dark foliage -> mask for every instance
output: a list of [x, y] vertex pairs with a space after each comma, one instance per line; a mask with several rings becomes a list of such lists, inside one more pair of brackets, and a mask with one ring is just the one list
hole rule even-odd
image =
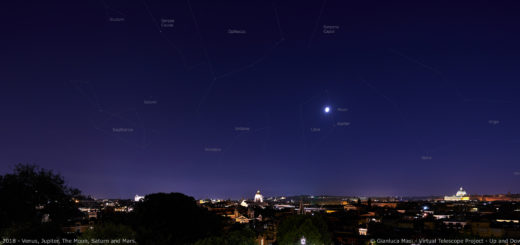
[[195, 199], [180, 193], [158, 193], [147, 195], [144, 200], [136, 206], [133, 216], [134, 228], [137, 234], [137, 242], [142, 245], [151, 244], [190, 244], [202, 238], [222, 234], [223, 218], [206, 210], [196, 205]]
[[89, 240], [98, 239], [104, 241], [96, 244], [100, 245], [104, 245], [112, 244], [114, 243], [108, 242], [112, 239], [118, 239], [135, 240], [135, 233], [131, 227], [120, 224], [108, 223], [103, 224], [95, 225], [94, 229], [90, 229], [83, 233], [78, 239], [83, 240]]
[[194, 244], [196, 245], [253, 245], [257, 244], [255, 241], [256, 236], [252, 230], [245, 228], [246, 229], [241, 229], [230, 231], [220, 236], [213, 236], [201, 239]]
[[61, 226], [75, 218], [82, 215], [75, 205], [73, 198], [80, 195], [79, 190], [70, 188], [65, 185], [65, 181], [60, 175], [33, 165], [27, 165], [19, 164], [14, 167], [14, 172], [0, 177], [0, 234], [7, 235], [14, 237], [21, 236], [28, 238], [50, 237], [54, 238], [61, 235]]
[[332, 243], [331, 235], [328, 231], [328, 228], [325, 220], [319, 215], [296, 215], [294, 216], [290, 216], [284, 219], [281, 223], [279, 227], [278, 234], [278, 244], [284, 245], [285, 244], [297, 244], [303, 236], [305, 237], [307, 244], [317, 244], [328, 245]]

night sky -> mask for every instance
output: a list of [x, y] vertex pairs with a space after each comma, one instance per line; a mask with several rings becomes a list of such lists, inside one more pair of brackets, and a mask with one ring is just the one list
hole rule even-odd
[[259, 188], [265, 196], [303, 194], [382, 196], [453, 195], [461, 185], [471, 194], [520, 193], [520, 68], [520, 3], [515, 1], [205, 1], [136, 1], [89, 1], [4, 1], [0, 8], [0, 174], [11, 172], [15, 163], [32, 163], [61, 173], [70, 185], [98, 198], [126, 198], [156, 192], [180, 192], [199, 198], [251, 198]]

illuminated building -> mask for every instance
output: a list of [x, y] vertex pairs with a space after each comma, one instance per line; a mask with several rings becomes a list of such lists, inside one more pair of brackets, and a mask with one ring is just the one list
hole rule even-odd
[[375, 207], [391, 208], [395, 208], [397, 207], [397, 203], [395, 202], [377, 202], [370, 204]]
[[263, 196], [261, 195], [260, 190], [258, 190], [254, 197], [254, 202], [263, 202]]
[[135, 195], [134, 200], [136, 202], [140, 202], [138, 201], [144, 200], [144, 196]]
[[236, 222], [241, 224], [248, 223], [249, 223], [250, 219], [249, 219], [246, 217], [242, 215], [236, 218], [235, 219]]
[[458, 192], [457, 190], [457, 192], [455, 196], [445, 196], [444, 199], [446, 201], [465, 201], [469, 200], [469, 196], [467, 195], [466, 190], [465, 192], [461, 186]]
[[503, 194], [500, 194], [496, 195], [476, 195], [471, 197], [472, 200], [487, 201], [520, 201], [520, 197], [519, 199], [518, 195], [504, 194]]
[[241, 200], [243, 201], [239, 204], [242, 206], [247, 208], [248, 206], [247, 202], [245, 200]]

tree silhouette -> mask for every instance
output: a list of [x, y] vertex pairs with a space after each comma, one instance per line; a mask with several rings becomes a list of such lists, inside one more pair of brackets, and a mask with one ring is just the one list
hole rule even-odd
[[252, 230], [245, 228], [247, 229], [242, 229], [229, 232], [220, 236], [214, 236], [205, 238], [198, 241], [193, 245], [228, 245], [256, 245], [255, 238], [255, 234]]
[[17, 164], [14, 169], [14, 173], [0, 176], [0, 233], [4, 235], [8, 235], [12, 237], [18, 237], [22, 236], [26, 238], [54, 237], [61, 235], [61, 227], [67, 222], [82, 215], [75, 205], [73, 198], [80, 196], [80, 191], [66, 186], [63, 178], [49, 170], [42, 169], [34, 165]]
[[[120, 224], [107, 223], [105, 224], [96, 225], [93, 230], [88, 230], [82, 234], [78, 239], [85, 239], [92, 242], [92, 239], [108, 240], [115, 239], [121, 239], [134, 240], [136, 235], [135, 234], [131, 227]], [[101, 243], [97, 243], [95, 244], [103, 245], [114, 244], [110, 242], [103, 242]]]
[[137, 240], [140, 245], [153, 244], [190, 244], [202, 238], [214, 235], [221, 234], [222, 230], [223, 218], [206, 210], [196, 205], [194, 198], [185, 195], [180, 193], [156, 193], [147, 195], [143, 201], [137, 204], [134, 210], [134, 227], [137, 233]]
[[309, 215], [297, 215], [288, 217], [281, 222], [279, 227], [278, 234], [278, 244], [283, 245], [296, 244], [303, 237], [305, 237], [308, 244], [319, 244], [328, 245], [332, 243], [331, 236], [328, 230], [326, 223], [323, 218], [318, 215], [311, 216]]

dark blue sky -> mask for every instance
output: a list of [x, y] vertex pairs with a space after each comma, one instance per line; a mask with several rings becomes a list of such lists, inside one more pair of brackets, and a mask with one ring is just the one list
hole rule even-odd
[[[251, 197], [258, 188], [266, 195], [317, 194], [353, 195], [452, 195], [462, 185], [470, 194], [520, 192], [520, 121], [519, 106], [520, 4], [513, 1], [349, 1], [125, 1], [7, 1], [0, 7], [0, 173], [9, 172], [16, 163], [32, 163], [61, 172], [71, 185], [97, 197], [127, 197], [154, 192], [181, 192], [197, 197], [234, 198]], [[322, 112], [326, 105], [331, 106], [331, 114]], [[174, 27], [161, 26], [169, 20]]]

